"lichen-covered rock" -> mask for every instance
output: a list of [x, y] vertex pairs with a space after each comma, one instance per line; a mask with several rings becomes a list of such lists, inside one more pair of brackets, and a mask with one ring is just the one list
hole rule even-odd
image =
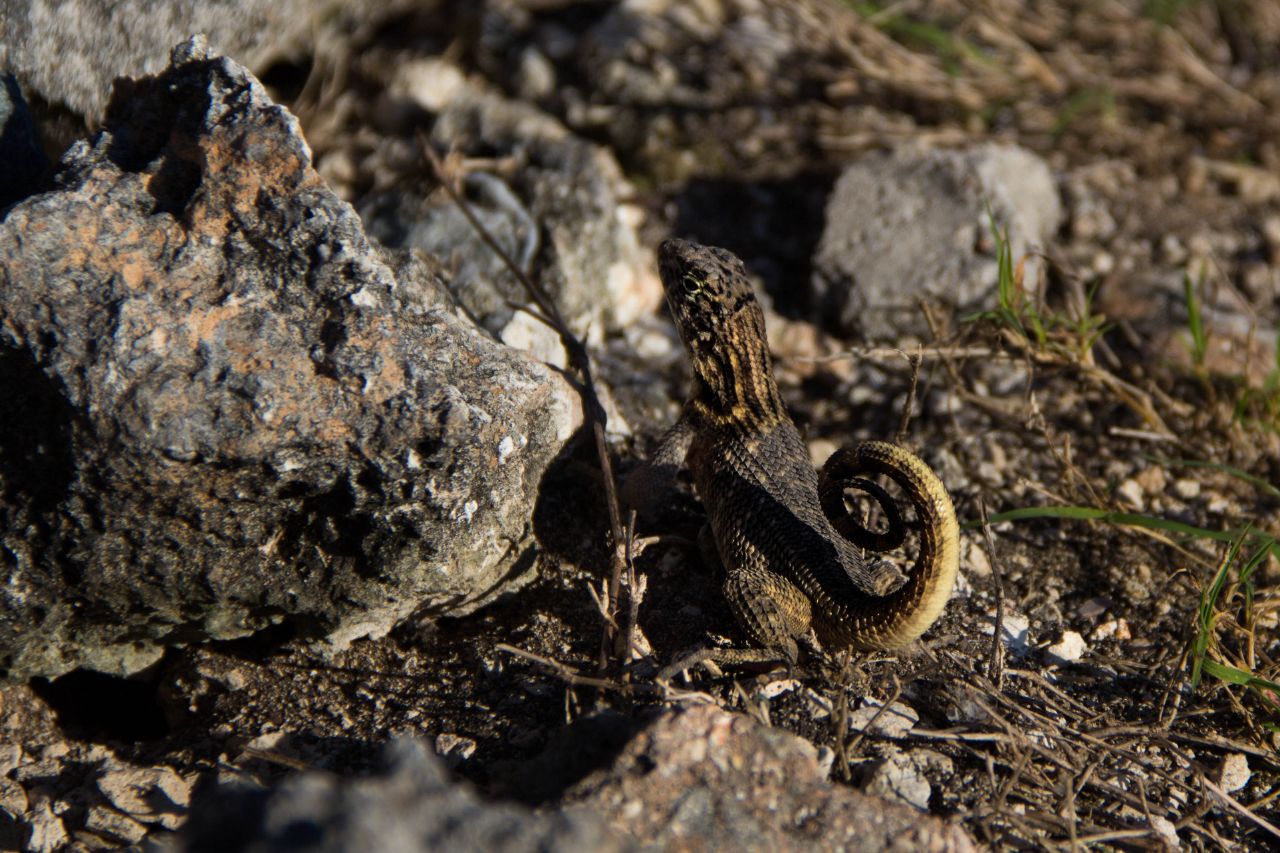
[[418, 260], [385, 257], [368, 243], [355, 212], [331, 193], [313, 169], [296, 121], [238, 64], [208, 55], [198, 38], [177, 48], [168, 71], [117, 88], [105, 133], [65, 154], [56, 189], [11, 208], [0, 231], [0, 473], [0, 677], [54, 676], [80, 666], [116, 673], [131, 673], [156, 660], [166, 644], [243, 636], [282, 620], [330, 646], [381, 633], [417, 608], [463, 612], [494, 594], [522, 560], [538, 480], [580, 420], [576, 396], [557, 373], [485, 337], [442, 306], [431, 270]]
[[[981, 145], [965, 150], [923, 150], [908, 148], [863, 157], [843, 172], [827, 203], [826, 225], [812, 265], [814, 297], [836, 328], [875, 340], [895, 340], [904, 335], [926, 336], [928, 330], [920, 310], [920, 300], [935, 301], [962, 313], [995, 308], [997, 262], [990, 218], [1009, 235], [1013, 263], [1051, 240], [1061, 217], [1061, 206], [1049, 166], [1035, 154], [1012, 145]], [[1024, 279], [1033, 286], [1038, 272], [1034, 255], [1027, 262]]]

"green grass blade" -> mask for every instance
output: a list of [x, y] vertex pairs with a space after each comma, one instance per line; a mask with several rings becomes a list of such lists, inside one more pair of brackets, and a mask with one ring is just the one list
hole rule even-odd
[[[1172, 534], [1216, 541], [1233, 542], [1238, 537], [1247, 532], [1260, 541], [1265, 548], [1274, 550], [1280, 557], [1280, 550], [1274, 538], [1263, 532], [1245, 528], [1217, 530], [1195, 526], [1183, 522], [1135, 513], [1120, 512], [1082, 506], [1039, 506], [1014, 509], [990, 516], [990, 523], [1036, 519], [1062, 519], [1092, 521], [1099, 521], [1160, 531]], [[979, 521], [969, 521], [964, 524], [965, 529], [974, 529], [981, 526]]]
[[1260, 690], [1280, 691], [1280, 684], [1258, 677], [1247, 671], [1211, 660], [1204, 660], [1204, 672], [1214, 677], [1229, 683]]

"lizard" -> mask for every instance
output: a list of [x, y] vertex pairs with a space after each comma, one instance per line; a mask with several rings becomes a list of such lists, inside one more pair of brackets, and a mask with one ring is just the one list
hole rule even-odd
[[[705, 659], [732, 664], [762, 661], [797, 663], [798, 640], [812, 628], [824, 649], [889, 650], [905, 646], [920, 636], [940, 614], [953, 588], [958, 566], [958, 527], [953, 505], [941, 481], [918, 457], [894, 443], [865, 440], [836, 451], [818, 474], [810, 463], [805, 445], [784, 406], [772, 370], [763, 314], [742, 261], [728, 250], [672, 238], [659, 246], [659, 269], [668, 305], [692, 366], [692, 388], [677, 423], [664, 437], [641, 476], [625, 484], [632, 503], [637, 493], [651, 491], [654, 478], [670, 477], [684, 462], [709, 518], [699, 542], [723, 565], [723, 592], [733, 616], [757, 648], [704, 649], [659, 671], [660, 681]], [[897, 569], [886, 563], [868, 563], [858, 548], [884, 552], [903, 543], [906, 528], [889, 495], [867, 477], [882, 474], [897, 484], [915, 509], [920, 525], [920, 553], [904, 583]], [[855, 521], [845, 508], [844, 488], [865, 490], [882, 506], [889, 521], [889, 532], [875, 533]]]

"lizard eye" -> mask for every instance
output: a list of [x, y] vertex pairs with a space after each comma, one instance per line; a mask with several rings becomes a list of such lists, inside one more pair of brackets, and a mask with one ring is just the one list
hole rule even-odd
[[682, 278], [681, 282], [686, 295], [693, 296], [702, 292], [704, 288], [704, 283], [700, 280], [691, 276], [686, 276]]

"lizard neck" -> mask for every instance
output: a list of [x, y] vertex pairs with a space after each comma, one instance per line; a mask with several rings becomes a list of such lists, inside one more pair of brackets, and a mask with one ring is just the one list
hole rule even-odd
[[689, 403], [702, 420], [713, 425], [761, 430], [770, 428], [787, 419], [787, 415], [771, 371], [771, 363], [761, 329], [759, 334], [726, 339], [723, 343], [732, 343], [704, 353], [694, 360], [694, 381]]

